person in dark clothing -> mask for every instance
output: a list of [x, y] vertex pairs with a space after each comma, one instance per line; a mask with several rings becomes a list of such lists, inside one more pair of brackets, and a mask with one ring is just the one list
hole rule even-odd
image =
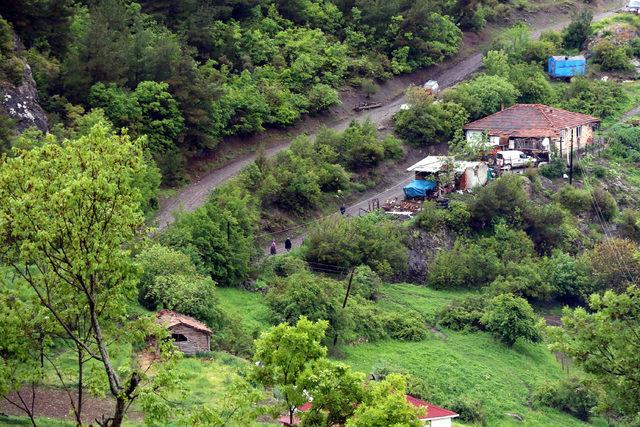
[[277, 251], [277, 247], [275, 239], [274, 241], [273, 239], [271, 245], [270, 250], [270, 254], [272, 255], [276, 255]]
[[292, 242], [289, 237], [285, 241], [284, 246], [286, 251], [289, 252], [292, 248]]
[[343, 203], [340, 207], [340, 212], [343, 216], [346, 212], [346, 207]]

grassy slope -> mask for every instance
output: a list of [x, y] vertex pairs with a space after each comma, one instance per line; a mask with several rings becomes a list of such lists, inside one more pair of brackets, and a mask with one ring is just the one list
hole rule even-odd
[[[490, 425], [516, 425], [503, 415], [508, 412], [524, 415], [526, 425], [572, 426], [584, 424], [569, 416], [557, 411], [549, 410], [534, 411], [526, 407], [530, 392], [536, 384], [546, 379], [560, 378], [563, 374], [560, 366], [543, 344], [520, 344], [510, 349], [496, 342], [488, 333], [463, 333], [446, 330], [441, 334], [433, 334], [424, 341], [415, 343], [392, 341], [363, 344], [343, 348], [347, 361], [358, 370], [367, 373], [381, 364], [409, 373], [425, 381], [430, 387], [433, 401], [444, 404], [460, 397], [466, 397], [483, 402]], [[395, 311], [415, 310], [428, 319], [433, 319], [436, 312], [453, 300], [470, 293], [469, 291], [436, 291], [425, 287], [406, 284], [384, 286], [379, 304], [381, 308]], [[268, 325], [266, 320], [268, 312], [262, 300], [262, 295], [236, 289], [220, 289], [221, 303], [241, 316], [245, 325], [264, 327]]]

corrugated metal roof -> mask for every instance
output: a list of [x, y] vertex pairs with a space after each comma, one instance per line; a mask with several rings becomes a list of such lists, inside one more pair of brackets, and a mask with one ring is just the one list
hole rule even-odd
[[[414, 172], [435, 173], [441, 171], [446, 163], [448, 158], [445, 156], [428, 156], [407, 169], [408, 172]], [[471, 167], [475, 167], [482, 164], [482, 162], [458, 161], [454, 160], [455, 170], [457, 172], [462, 172]]]

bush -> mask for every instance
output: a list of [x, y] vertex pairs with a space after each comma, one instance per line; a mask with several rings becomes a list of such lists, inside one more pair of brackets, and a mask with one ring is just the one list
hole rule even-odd
[[363, 298], [369, 300], [376, 300], [378, 297], [379, 291], [382, 281], [376, 272], [366, 265], [363, 265], [356, 267], [353, 276], [351, 292], [354, 295], [358, 295]]
[[637, 242], [640, 241], [640, 211], [633, 209], [626, 209], [622, 211], [620, 218], [620, 231], [624, 237], [633, 240]]
[[427, 231], [432, 231], [438, 229], [444, 224], [446, 216], [446, 211], [438, 207], [435, 201], [428, 200], [424, 202], [420, 211], [416, 217], [416, 224], [421, 228]]
[[566, 49], [576, 49], [580, 50], [586, 39], [590, 36], [592, 31], [591, 24], [593, 17], [592, 12], [585, 10], [575, 14], [572, 19], [571, 23], [566, 27], [563, 33], [563, 44]]
[[416, 315], [417, 313], [404, 312], [403, 314], [397, 313], [387, 314], [384, 318], [385, 329], [390, 337], [391, 338], [403, 341], [420, 341], [426, 338], [428, 332], [425, 326], [423, 319]]
[[554, 250], [551, 257], [545, 258], [541, 265], [545, 280], [551, 288], [553, 293], [557, 298], [564, 299], [577, 299], [582, 297], [581, 285], [582, 285], [579, 274], [576, 260], [569, 255], [558, 250]]
[[351, 300], [346, 307], [347, 314], [353, 326], [353, 330], [345, 334], [341, 334], [346, 340], [359, 341], [365, 340], [371, 342], [383, 339], [388, 338], [386, 318], [382, 312], [376, 306], [365, 301], [361, 303], [357, 300]]
[[597, 404], [597, 397], [590, 386], [578, 377], [569, 377], [558, 381], [543, 383], [536, 388], [532, 398], [534, 405], [545, 406], [551, 407], [568, 413], [576, 417], [585, 422], [589, 420], [594, 408]]
[[592, 204], [591, 193], [589, 190], [581, 189], [568, 185], [564, 185], [554, 196], [555, 200], [570, 211], [575, 214], [591, 211], [592, 209]]
[[522, 187], [523, 182], [522, 177], [512, 174], [508, 174], [500, 177], [479, 190], [475, 199], [471, 207], [471, 222], [474, 228], [479, 229], [484, 228], [491, 225], [495, 219], [501, 218], [505, 219], [509, 224], [516, 225], [521, 222], [521, 213], [525, 211], [528, 205], [528, 198]]
[[141, 252], [136, 258], [136, 263], [141, 271], [140, 281], [138, 286], [139, 290], [139, 299], [142, 305], [151, 310], [156, 310], [156, 300], [148, 298], [151, 288], [155, 286], [155, 279], [160, 276], [167, 276], [176, 275], [191, 276], [196, 275], [196, 268], [189, 257], [180, 251], [157, 244], [154, 244]]
[[560, 97], [560, 107], [568, 110], [592, 115], [597, 117], [604, 118], [612, 117], [624, 107], [629, 98], [623, 90], [621, 85], [613, 81], [590, 80], [582, 77], [578, 78], [574, 78], [570, 84], [564, 87]]
[[609, 221], [616, 215], [617, 211], [617, 204], [613, 196], [606, 190], [601, 187], [597, 187], [592, 190], [593, 204], [594, 213], [598, 215], [604, 219], [604, 220]]
[[565, 239], [565, 220], [566, 212], [561, 206], [556, 203], [552, 203], [543, 206], [531, 205], [524, 211], [525, 230], [533, 242], [537, 251], [542, 254], [549, 253], [554, 249], [562, 245]]
[[492, 333], [501, 341], [511, 347], [519, 339], [537, 342], [541, 340], [541, 336], [536, 324], [537, 320], [532, 308], [525, 299], [509, 294], [503, 294], [497, 296], [490, 300], [484, 314], [481, 319], [481, 323], [485, 326], [486, 330]]
[[468, 82], [462, 83], [444, 92], [444, 97], [445, 101], [451, 102], [461, 105], [469, 114], [470, 120], [475, 120], [494, 113], [514, 104], [520, 94], [516, 87], [505, 78], [498, 76], [481, 75]]
[[153, 302], [154, 306], [170, 309], [193, 317], [206, 323], [213, 328], [217, 329], [224, 324], [224, 316], [220, 310], [217, 296], [215, 292], [215, 284], [210, 278], [197, 275], [174, 275], [157, 276], [147, 290], [144, 299]]
[[550, 284], [544, 280], [539, 264], [531, 260], [527, 261], [508, 263], [504, 270], [504, 274], [497, 277], [490, 285], [491, 291], [494, 295], [505, 294], [511, 294], [528, 299], [543, 301], [548, 300], [552, 294], [552, 290]]
[[411, 108], [399, 111], [393, 116], [396, 127], [396, 132], [403, 140], [416, 145], [429, 145], [447, 142], [453, 137], [455, 132], [463, 126], [468, 120], [468, 114], [462, 106], [452, 102], [436, 103], [433, 98], [419, 98], [408, 94], [411, 103]]
[[566, 160], [565, 162], [564, 158], [555, 156], [548, 164], [540, 166], [539, 170], [542, 175], [547, 178], [551, 179], [560, 178], [566, 173], [567, 169]]
[[401, 141], [392, 135], [387, 135], [383, 141], [384, 153], [385, 160], [400, 160], [404, 156], [404, 152]]
[[585, 251], [578, 259], [578, 265], [583, 282], [582, 287], [583, 299], [587, 300], [591, 293], [600, 292], [611, 289], [617, 292], [623, 292], [629, 284], [636, 283], [640, 278], [640, 260], [637, 255], [637, 246], [631, 241], [615, 238], [598, 243], [593, 249]]
[[403, 233], [398, 224], [379, 214], [375, 213], [355, 218], [332, 218], [320, 223], [310, 231], [304, 243], [303, 248], [304, 257], [308, 262], [327, 264], [345, 268], [350, 268], [362, 265], [368, 265], [374, 271], [382, 277], [389, 277], [404, 272], [407, 268], [407, 251], [402, 242]]
[[460, 300], [455, 300], [442, 309], [436, 316], [437, 322], [440, 326], [455, 330], [483, 330], [483, 325], [480, 321], [484, 313], [487, 299], [485, 295], [472, 295]]
[[462, 397], [448, 403], [446, 407], [459, 414], [459, 419], [462, 421], [479, 425], [484, 425], [487, 417], [485, 408], [482, 402], [466, 397]]
[[451, 250], [438, 252], [429, 268], [428, 280], [431, 286], [437, 289], [464, 288], [475, 288], [485, 286], [494, 280], [501, 267], [499, 258], [492, 250], [488, 250], [475, 243], [467, 242], [458, 239]]
[[462, 235], [468, 233], [470, 229], [471, 212], [468, 204], [462, 201], [452, 200], [449, 204], [449, 208], [445, 212], [445, 224], [453, 231]]
[[621, 46], [617, 46], [607, 40], [602, 40], [593, 47], [593, 60], [595, 63], [600, 64], [603, 71], [628, 71], [632, 69], [632, 66], [630, 60], [629, 53], [626, 47]]

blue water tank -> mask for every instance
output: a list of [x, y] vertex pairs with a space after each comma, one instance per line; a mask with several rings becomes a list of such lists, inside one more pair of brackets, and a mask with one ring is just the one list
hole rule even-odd
[[586, 74], [587, 63], [585, 57], [582, 55], [570, 57], [566, 56], [550, 56], [548, 62], [548, 72], [551, 78], [567, 78], [584, 75]]

